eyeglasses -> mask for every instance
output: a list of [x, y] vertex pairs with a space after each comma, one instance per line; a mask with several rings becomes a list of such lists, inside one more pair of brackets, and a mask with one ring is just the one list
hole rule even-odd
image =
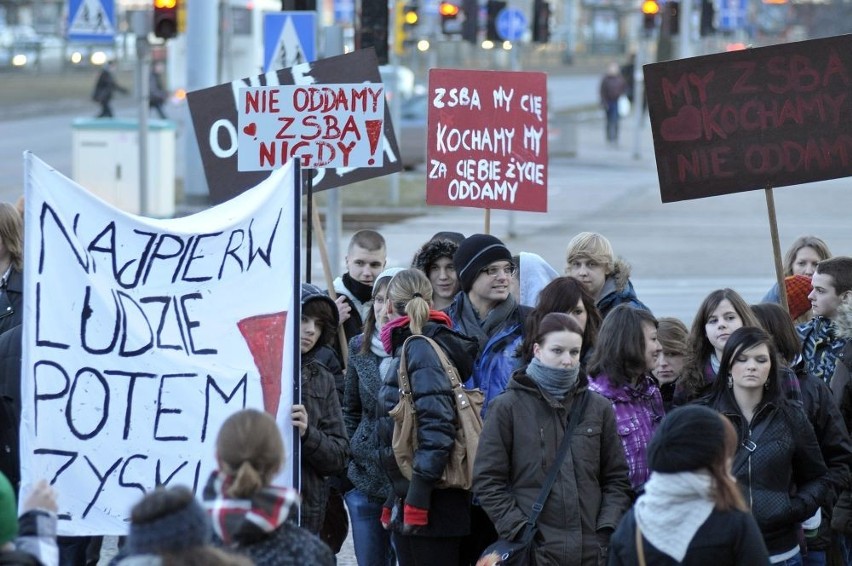
[[502, 267], [496, 266], [491, 266], [480, 270], [480, 273], [487, 274], [489, 277], [496, 278], [498, 275], [503, 274], [510, 277], [514, 276], [516, 271], [516, 267], [512, 264]]

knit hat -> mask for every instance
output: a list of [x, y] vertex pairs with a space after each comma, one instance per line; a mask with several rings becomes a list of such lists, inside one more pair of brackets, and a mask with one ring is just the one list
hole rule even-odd
[[332, 327], [337, 327], [339, 324], [339, 314], [336, 303], [321, 289], [315, 285], [308, 283], [301, 283], [301, 305], [304, 307], [308, 302], [316, 300], [324, 302], [330, 307], [334, 323]]
[[711, 467], [724, 444], [725, 434], [724, 424], [719, 413], [705, 406], [688, 405], [674, 410], [664, 418], [647, 447], [647, 459], [650, 469], [657, 472], [670, 473], [692, 471]]
[[811, 278], [805, 275], [793, 275], [785, 278], [785, 285], [790, 316], [794, 320], [806, 313], [812, 307], [808, 296], [812, 289], [812, 282]]
[[512, 261], [512, 255], [506, 246], [496, 237], [485, 234], [474, 234], [463, 241], [456, 252], [453, 259], [458, 277], [464, 292], [469, 292], [481, 270], [496, 261]]
[[458, 248], [458, 244], [448, 240], [433, 239], [422, 246], [416, 253], [412, 262], [413, 267], [423, 272], [428, 276], [431, 268], [438, 260], [445, 257], [452, 260]]
[[18, 532], [17, 507], [14, 489], [5, 475], [0, 472], [0, 547], [13, 540], [17, 536]]
[[[156, 554], [179, 551], [208, 544], [212, 539], [212, 528], [208, 515], [192, 494], [186, 487], [180, 486], [173, 488], [160, 488], [150, 493], [135, 507], [127, 541], [128, 554]], [[137, 518], [137, 512], [143, 506], [150, 507], [151, 517]], [[174, 503], [183, 501], [182, 505]]]

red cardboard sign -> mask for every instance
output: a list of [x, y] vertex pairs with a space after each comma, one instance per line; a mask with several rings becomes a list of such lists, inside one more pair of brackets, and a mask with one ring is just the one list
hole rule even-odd
[[427, 204], [543, 212], [547, 210], [547, 89], [546, 74], [537, 72], [508, 72], [434, 69], [429, 72], [428, 130], [427, 139]]
[[852, 35], [826, 38], [647, 65], [644, 70], [662, 201], [669, 202], [852, 176]]

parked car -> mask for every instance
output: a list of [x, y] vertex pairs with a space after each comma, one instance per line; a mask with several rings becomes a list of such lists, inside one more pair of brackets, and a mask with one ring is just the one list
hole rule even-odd
[[398, 127], [399, 137], [398, 141], [403, 169], [410, 170], [426, 162], [427, 113], [428, 105], [428, 97], [426, 93], [412, 95], [402, 103], [400, 114], [400, 123]]

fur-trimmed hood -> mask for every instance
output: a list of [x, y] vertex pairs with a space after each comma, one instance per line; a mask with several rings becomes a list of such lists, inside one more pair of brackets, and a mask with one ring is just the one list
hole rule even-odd
[[838, 338], [848, 340], [852, 340], [852, 304], [842, 302], [838, 308], [836, 317], [832, 321]]
[[412, 261], [412, 266], [428, 275], [430, 267], [436, 263], [439, 259], [446, 257], [452, 260], [458, 248], [458, 244], [449, 240], [431, 240], [425, 244], [416, 252]]
[[611, 278], [615, 284], [615, 289], [619, 292], [625, 289], [628, 283], [629, 277], [631, 273], [631, 265], [621, 258], [616, 258], [614, 264], [612, 273], [607, 276]]

